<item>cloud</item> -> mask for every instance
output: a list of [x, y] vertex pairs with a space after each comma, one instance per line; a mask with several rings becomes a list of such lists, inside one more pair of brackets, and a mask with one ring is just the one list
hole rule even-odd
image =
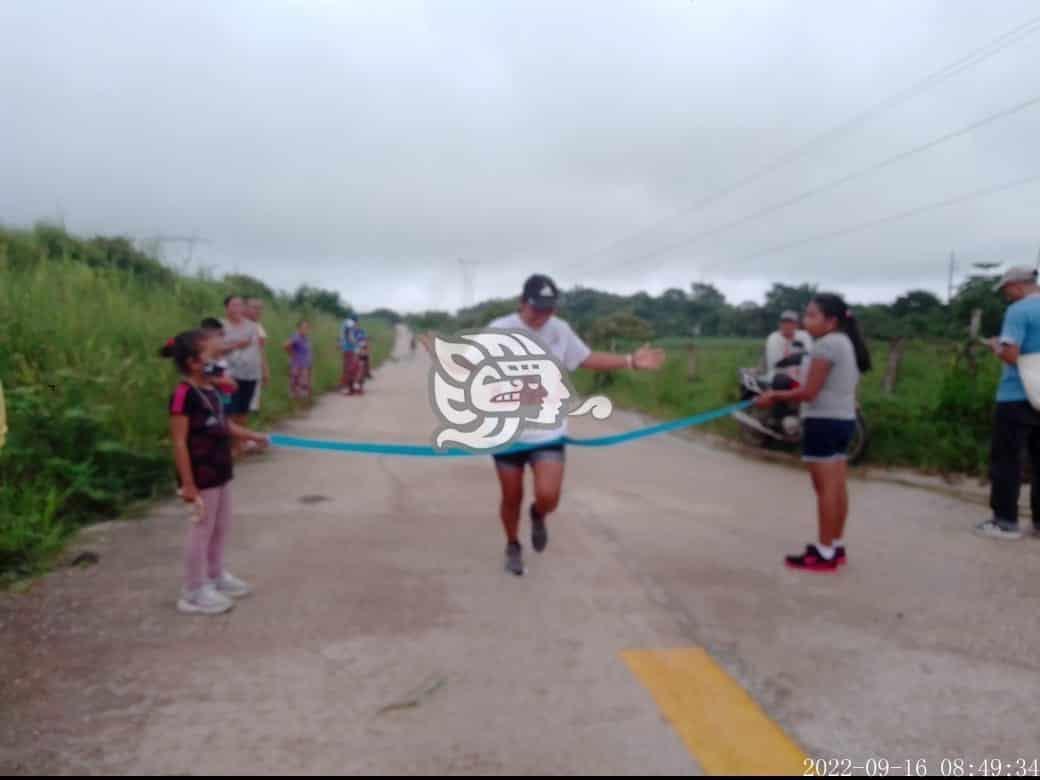
[[[1035, 150], [1040, 110], [1030, 110], [798, 206], [652, 258], [656, 249], [735, 219], [1029, 97], [1030, 59], [1040, 35], [1025, 40], [789, 166], [698, 211], [687, 208], [846, 118], [1031, 18], [1029, 0], [999, 4], [912, 2], [878, 9], [812, 0], [714, 4], [671, 1], [582, 2], [186, 3], [163, 9], [122, 0], [85, 4], [44, 0], [0, 9], [0, 221], [21, 225], [62, 211], [71, 228], [84, 232], [199, 234], [211, 241], [195, 250], [200, 263], [253, 273], [287, 289], [304, 282], [337, 288], [358, 307], [456, 308], [463, 292], [458, 257], [474, 260], [477, 296], [512, 295], [531, 271], [555, 273], [562, 283], [655, 291], [705, 278], [737, 297], [775, 281], [815, 281], [875, 295], [915, 286], [945, 289], [944, 258], [951, 249], [983, 259], [1031, 260], [1036, 254], [1039, 185], [862, 232], [748, 260], [764, 249], [1039, 171]], [[604, 254], [594, 252], [684, 209], [685, 214]], [[171, 244], [167, 257], [177, 260], [184, 248]]]

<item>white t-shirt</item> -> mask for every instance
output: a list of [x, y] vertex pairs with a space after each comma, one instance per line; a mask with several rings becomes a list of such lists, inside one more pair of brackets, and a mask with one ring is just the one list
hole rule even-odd
[[[260, 410], [260, 401], [262, 386], [262, 382], [256, 385], [250, 407], [251, 411], [256, 412]], [[267, 334], [262, 324], [257, 322], [257, 329], [260, 342], [266, 342], [267, 338]], [[258, 349], [263, 350], [263, 344], [258, 344]], [[261, 363], [262, 361], [262, 352], [261, 354]]]
[[[534, 330], [527, 326], [517, 312], [489, 322], [488, 328], [519, 331], [534, 335], [538, 341], [542, 343], [567, 371], [574, 371], [591, 356], [592, 351], [573, 330], [567, 322], [555, 316], [551, 317], [540, 330]], [[561, 425], [553, 429], [530, 429], [523, 431], [517, 439], [518, 442], [533, 443], [553, 440], [565, 435], [567, 431], [566, 415], [562, 413]]]
[[844, 333], [839, 331], [827, 334], [816, 343], [812, 353], [812, 359], [826, 361], [831, 367], [825, 382], [815, 400], [805, 405], [804, 416], [810, 418], [849, 420], [856, 420], [856, 392], [860, 377], [855, 349], [850, 338]]
[[245, 348], [232, 351], [227, 356], [230, 367], [230, 373], [233, 378], [245, 381], [259, 381], [262, 377], [262, 361], [258, 335], [259, 331], [257, 323], [243, 317], [237, 325], [228, 320], [223, 320], [224, 332], [224, 338], [227, 343], [235, 343], [248, 340], [249, 344]]
[[[771, 380], [777, 372], [775, 364], [797, 352], [793, 342], [801, 342], [801, 351], [802, 355], [808, 355], [813, 346], [813, 339], [806, 331], [797, 330], [792, 340], [787, 340], [779, 330], [768, 336], [766, 347], [766, 366], [767, 376]], [[797, 366], [783, 370], [793, 374]]]

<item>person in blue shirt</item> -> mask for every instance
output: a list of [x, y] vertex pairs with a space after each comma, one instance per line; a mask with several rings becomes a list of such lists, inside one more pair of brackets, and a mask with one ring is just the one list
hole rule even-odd
[[343, 355], [343, 369], [341, 379], [341, 392], [345, 395], [355, 395], [355, 378], [357, 373], [358, 359], [358, 344], [356, 338], [356, 321], [351, 314], [342, 322], [340, 333], [340, 345]]
[[1006, 313], [1000, 337], [987, 342], [1004, 365], [997, 393], [991, 448], [991, 506], [994, 516], [975, 527], [978, 533], [987, 537], [1012, 540], [1021, 538], [1018, 520], [1018, 507], [1021, 484], [1021, 452], [1027, 446], [1034, 470], [1031, 501], [1034, 533], [1040, 536], [1040, 413], [1029, 401], [1017, 364], [1021, 355], [1040, 353], [1040, 287], [1037, 283], [1037, 270], [1017, 266], [1008, 270], [994, 287], [1011, 303]]

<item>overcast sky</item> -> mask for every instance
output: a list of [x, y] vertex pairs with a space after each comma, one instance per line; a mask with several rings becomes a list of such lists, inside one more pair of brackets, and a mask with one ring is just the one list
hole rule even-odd
[[[578, 283], [624, 293], [711, 281], [735, 301], [760, 297], [771, 281], [814, 281], [860, 300], [884, 299], [913, 286], [945, 293], [947, 257], [1032, 263], [1040, 246], [1040, 182], [850, 234], [763, 255], [765, 250], [1040, 172], [1040, 104], [787, 209], [660, 251], [1040, 95], [1040, 30], [911, 100], [892, 107], [794, 163], [699, 209], [693, 206], [846, 119], [1039, 15], [1034, 0], [890, 0], [876, 3], [824, 0], [549, 0], [194, 2], [5, 0], [0, 3], [0, 223], [22, 225], [62, 215], [70, 230], [85, 233], [200, 235], [194, 263], [223, 272], [238, 269], [286, 290], [305, 283], [336, 289], [357, 308], [457, 308], [464, 297], [459, 257], [474, 262], [475, 298], [517, 294], [526, 274], [547, 271], [566, 288]], [[163, 251], [168, 262], [184, 262], [188, 246], [170, 241]]]

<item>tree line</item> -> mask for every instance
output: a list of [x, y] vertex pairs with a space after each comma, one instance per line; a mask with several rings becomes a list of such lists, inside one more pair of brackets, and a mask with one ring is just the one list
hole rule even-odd
[[[731, 303], [719, 289], [710, 284], [693, 283], [688, 290], [673, 287], [656, 296], [643, 292], [625, 296], [580, 286], [565, 293], [561, 314], [589, 341], [599, 344], [615, 340], [710, 337], [764, 338], [775, 329], [784, 310], [802, 311], [818, 290], [816, 285], [805, 283], [799, 285], [773, 284], [762, 303], [753, 302]], [[996, 276], [975, 275], [962, 282], [949, 304], [927, 290], [911, 290], [890, 303], [850, 304], [869, 338], [888, 340], [899, 338], [961, 339], [966, 336], [974, 310], [982, 312], [982, 333], [995, 334], [999, 329], [1005, 304], [992, 289]], [[415, 329], [447, 332], [483, 327], [492, 319], [515, 310], [518, 302], [513, 298], [488, 300], [455, 313], [434, 310], [406, 316], [405, 320]]]

